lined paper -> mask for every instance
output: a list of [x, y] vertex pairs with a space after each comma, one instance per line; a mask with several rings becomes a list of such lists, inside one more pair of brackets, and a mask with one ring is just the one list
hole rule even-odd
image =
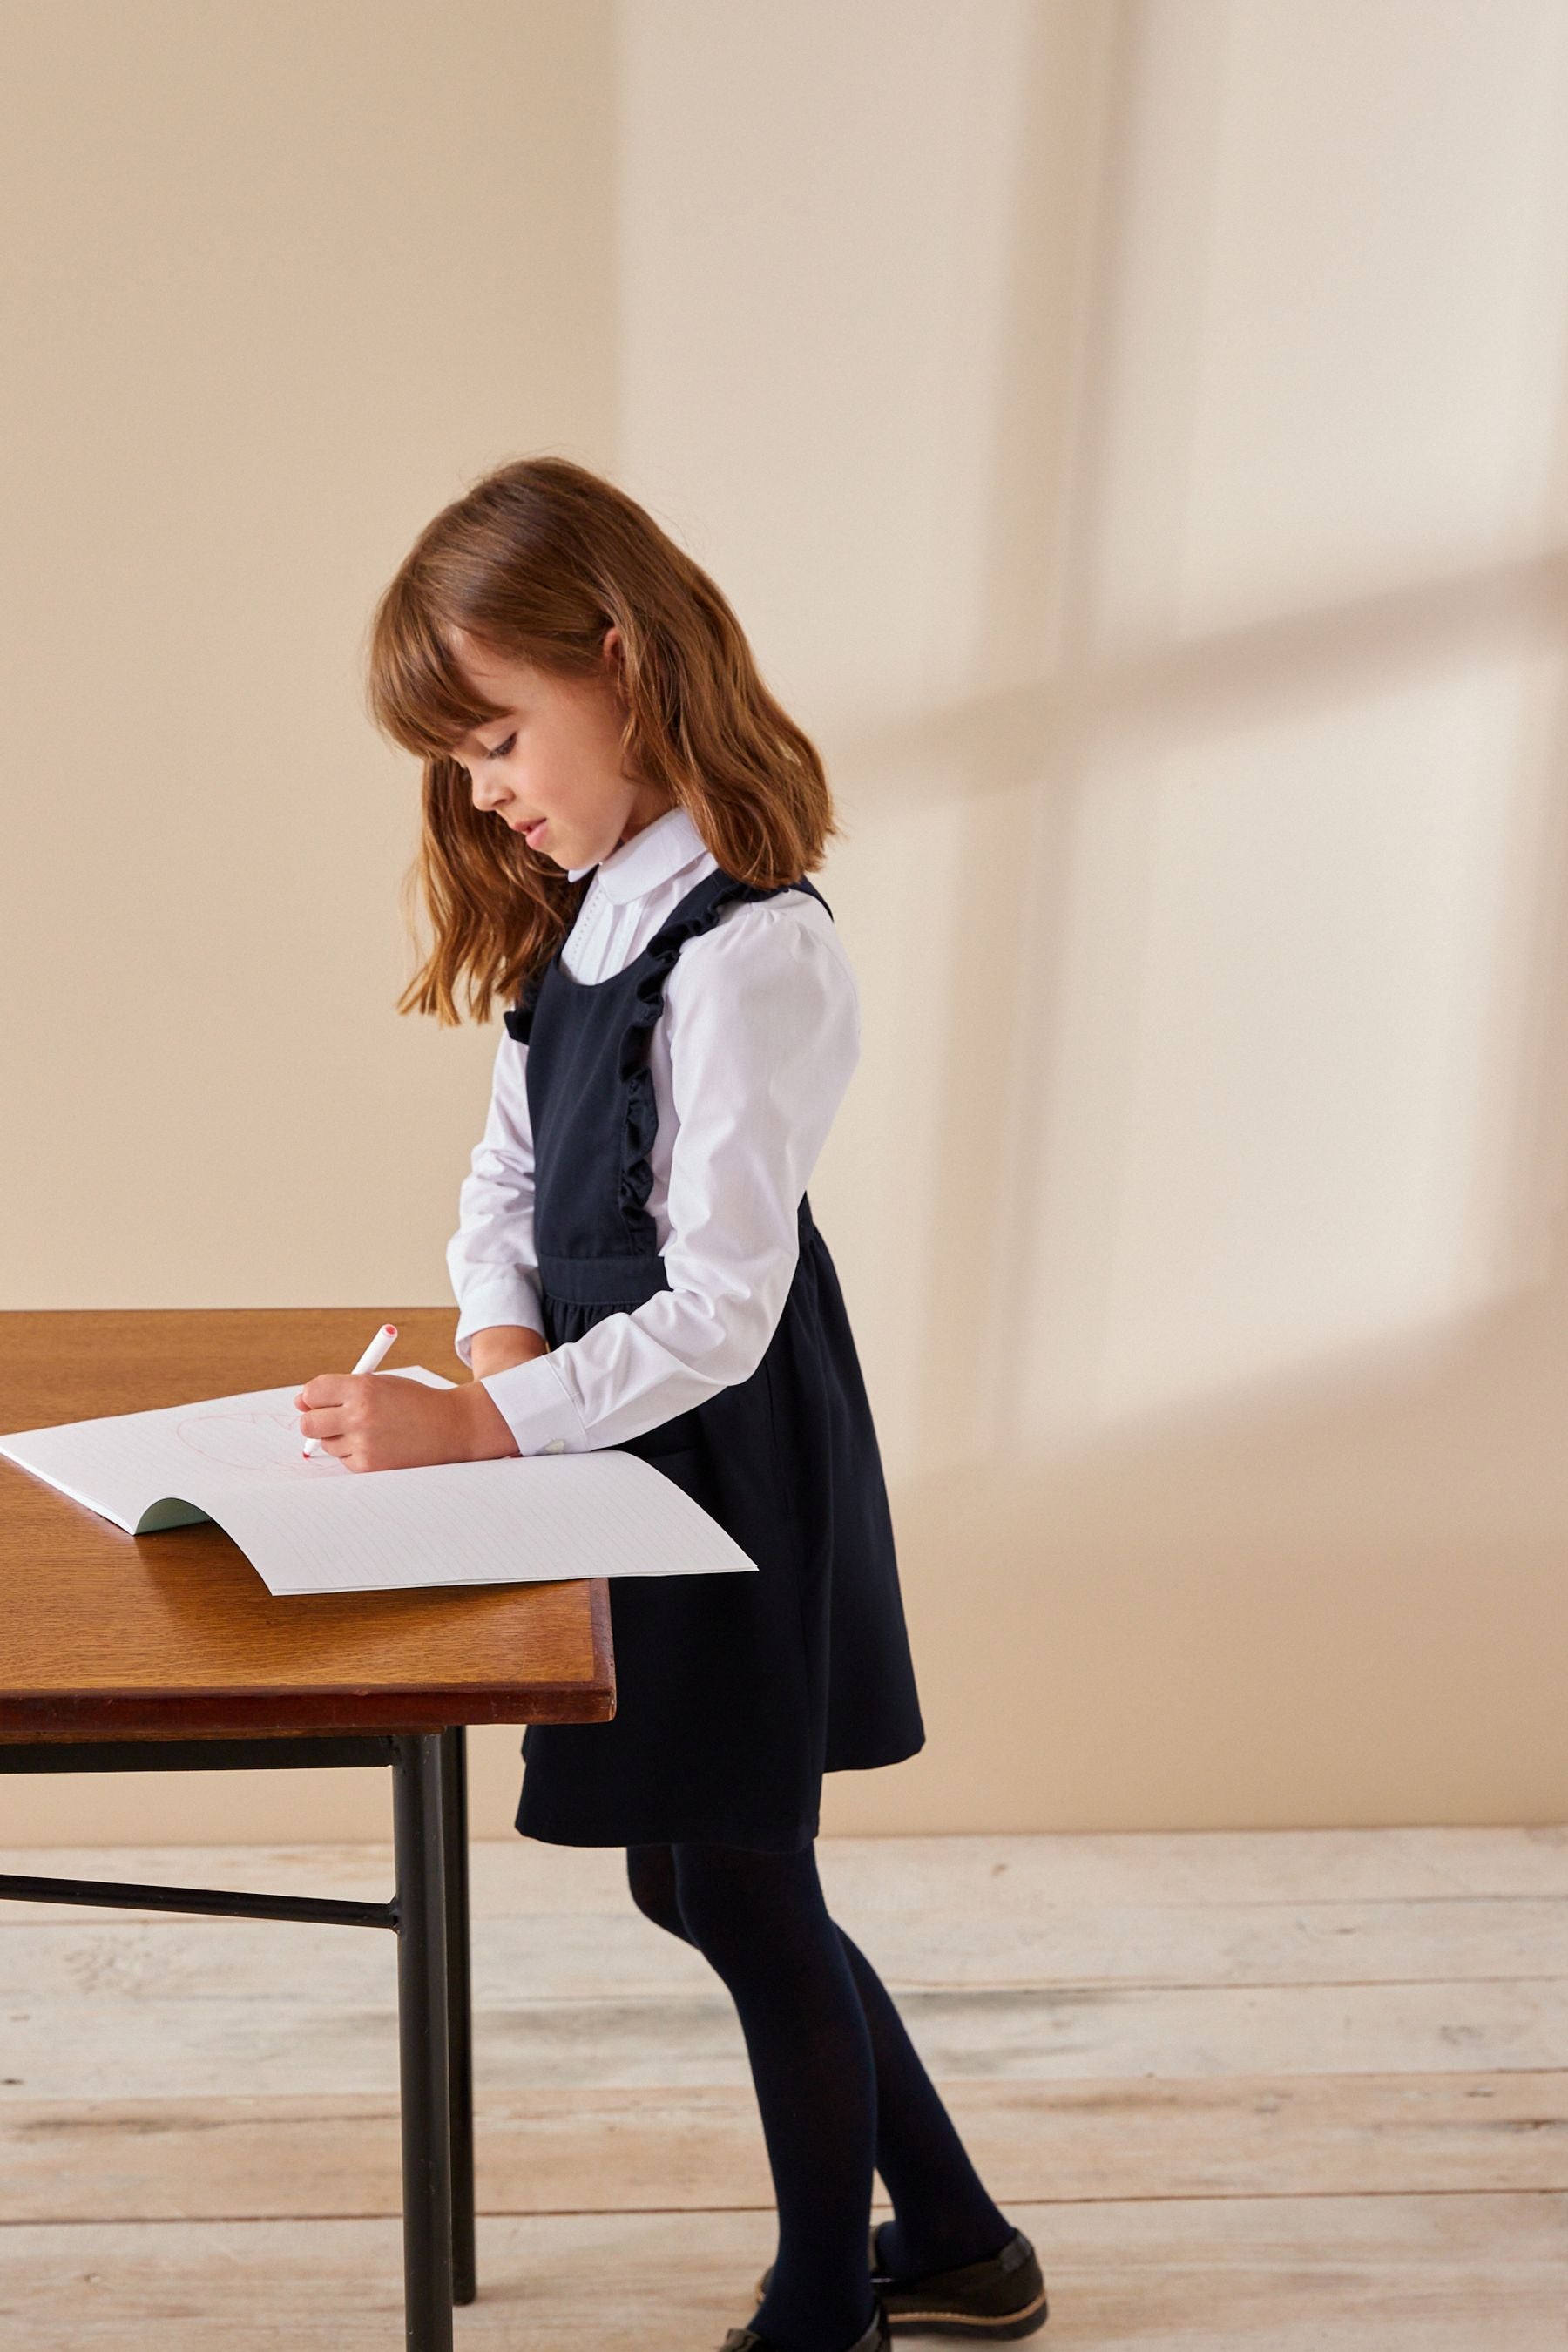
[[[613, 1448], [376, 1472], [353, 1472], [330, 1454], [303, 1457], [295, 1385], [132, 1413], [101, 1417], [0, 1436], [0, 1454], [129, 1533], [144, 1535], [208, 1518], [224, 1528], [276, 1595], [626, 1576], [737, 1572], [756, 1565], [701, 1507], [648, 1463]], [[374, 1376], [415, 1379], [443, 1389], [456, 1384], [420, 1366]]]

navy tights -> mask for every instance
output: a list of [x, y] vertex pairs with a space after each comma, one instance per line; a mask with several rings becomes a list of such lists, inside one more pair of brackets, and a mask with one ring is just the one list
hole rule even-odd
[[762, 2306], [746, 2322], [783, 2352], [845, 2352], [872, 2322], [867, 2246], [874, 2166], [895, 2210], [878, 2235], [881, 2264], [895, 2276], [913, 2276], [986, 2258], [1009, 2242], [1013, 2228], [985, 2191], [879, 1976], [826, 1909], [813, 1843], [791, 1853], [688, 1842], [633, 1844], [626, 1849], [630, 1893], [646, 1916], [698, 1948], [727, 1987], [737, 2011], [752, 2071], [778, 2210], [778, 2243], [773, 2278]]

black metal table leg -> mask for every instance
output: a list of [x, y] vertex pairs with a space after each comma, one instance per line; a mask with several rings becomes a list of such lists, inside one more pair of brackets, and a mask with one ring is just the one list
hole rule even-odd
[[443, 1850], [445, 1862], [453, 2263], [453, 2301], [460, 2305], [474, 2302], [477, 2291], [467, 1781], [465, 1729], [459, 1725], [443, 1735]]
[[352, 1733], [0, 1745], [0, 1773], [393, 1766], [396, 1888], [392, 1903], [20, 1875], [0, 1876], [0, 1894], [8, 1898], [258, 1918], [322, 1921], [394, 1928], [397, 1932], [406, 2352], [453, 2352], [452, 2305], [475, 2299], [473, 2133], [465, 1733], [460, 1727], [423, 1736]]
[[399, 1736], [394, 1774], [394, 1822], [395, 1852], [406, 2352], [451, 2352], [453, 2270], [450, 2087], [447, 2048], [447, 1895], [443, 1853], [442, 1759], [443, 1733]]

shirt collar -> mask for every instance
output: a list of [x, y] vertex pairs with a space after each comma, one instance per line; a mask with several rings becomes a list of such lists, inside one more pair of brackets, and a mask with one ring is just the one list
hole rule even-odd
[[668, 810], [594, 866], [567, 870], [573, 882], [596, 871], [598, 886], [616, 904], [641, 897], [706, 853], [706, 846], [687, 812], [679, 806]]

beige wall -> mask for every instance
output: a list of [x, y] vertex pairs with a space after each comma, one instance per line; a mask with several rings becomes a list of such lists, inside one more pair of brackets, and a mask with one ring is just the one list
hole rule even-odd
[[[416, 778], [362, 716], [359, 649], [374, 595], [427, 514], [498, 458], [552, 447], [612, 470], [709, 564], [738, 605], [773, 686], [824, 746], [848, 830], [822, 880], [861, 975], [866, 1055], [811, 1190], [841, 1270], [882, 1435], [931, 1738], [909, 1766], [829, 1780], [824, 1827], [871, 1831], [1563, 1819], [1567, 1812], [1568, 1324], [1565, 1320], [1564, 282], [1568, 241], [1568, 19], [1554, 0], [814, 0], [204, 5], [79, 0], [12, 19], [0, 165], [17, 256], [5, 395], [7, 754], [5, 1303], [24, 1307], [441, 1302], [456, 1191], [482, 1118], [492, 1037], [395, 1017]], [[0, 1839], [371, 1833], [385, 1790], [349, 1775], [0, 1788]], [[504, 1832], [516, 1798], [516, 1733], [477, 1739], [477, 1826]]]

